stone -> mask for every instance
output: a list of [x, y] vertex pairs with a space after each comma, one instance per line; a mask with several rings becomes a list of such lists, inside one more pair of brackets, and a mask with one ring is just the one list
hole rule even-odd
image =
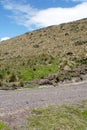
[[8, 85], [4, 85], [6, 84], [2, 85], [1, 89], [4, 90], [9, 90], [9, 89]]
[[47, 79], [42, 79], [39, 81], [39, 85], [49, 85], [47, 84], [52, 85], [52, 82]]
[[71, 69], [67, 64], [64, 68], [65, 71], [71, 71]]

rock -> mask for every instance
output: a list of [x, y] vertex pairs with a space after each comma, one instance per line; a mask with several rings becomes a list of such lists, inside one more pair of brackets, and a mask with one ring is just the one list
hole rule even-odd
[[19, 87], [15, 84], [12, 84], [12, 90], [14, 90], [18, 88]]
[[80, 77], [73, 77], [71, 80], [71, 82], [74, 82], [72, 83], [82, 81], [82, 78]]
[[85, 75], [81, 75], [81, 76], [83, 80], [87, 80], [87, 74]]
[[71, 71], [71, 69], [67, 64], [64, 68], [65, 71]]
[[58, 75], [59, 74], [51, 74], [53, 75], [49, 75], [48, 78], [47, 76], [48, 80], [52, 80], [57, 79]]
[[47, 79], [42, 79], [39, 81], [39, 85], [49, 85], [47, 84], [52, 85], [52, 82]]
[[63, 81], [64, 84], [71, 83], [71, 82], [72, 81], [67, 79]]
[[1, 86], [1, 90], [9, 90], [9, 89], [8, 85], [5, 85], [5, 84]]

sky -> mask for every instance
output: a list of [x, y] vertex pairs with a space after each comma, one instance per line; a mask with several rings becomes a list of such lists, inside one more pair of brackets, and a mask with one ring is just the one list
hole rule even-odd
[[16, 36], [19, 35], [23, 34], [30, 31], [42, 28], [53, 25], [58, 25], [62, 23], [66, 23], [72, 21], [78, 20], [83, 18], [87, 18], [87, 0], [0, 0], [0, 41], [8, 39]]

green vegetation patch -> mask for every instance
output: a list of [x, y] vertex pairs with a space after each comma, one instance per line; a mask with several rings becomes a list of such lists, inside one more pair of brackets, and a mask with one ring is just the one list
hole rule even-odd
[[87, 110], [84, 110], [82, 113], [85, 119], [87, 120]]
[[[82, 67], [83, 65], [87, 65], [87, 58], [83, 59], [85, 58], [77, 59], [75, 58], [71, 59], [73, 58], [68, 59], [67, 57], [58, 56], [54, 58], [53, 56], [47, 54], [43, 54], [35, 57], [30, 58], [32, 59], [27, 59], [27, 62], [22, 61], [24, 62], [24, 65], [20, 65], [14, 66], [12, 64], [12, 68], [11, 66], [2, 66], [0, 69], [0, 86], [2, 86], [2, 84], [6, 83], [6, 84], [14, 82], [14, 83], [17, 82], [24, 82], [34, 80], [46, 78], [50, 75], [55, 73], [58, 74], [58, 80], [56, 81], [62, 81], [66, 79], [71, 79], [73, 77], [79, 76], [80, 74], [81, 73], [77, 71], [77, 73], [74, 73], [70, 70], [72, 70], [79, 67], [80, 65], [80, 69], [82, 72]], [[67, 53], [70, 54], [70, 53], [71, 52]], [[67, 73], [64, 72], [67, 71]]]
[[81, 108], [70, 106], [68, 106], [64, 105], [60, 107], [50, 106], [43, 108], [39, 108], [33, 109], [32, 113], [33, 115], [33, 116], [28, 118], [28, 126], [29, 130], [35, 130], [33, 129], [38, 130], [86, 130], [87, 126], [87, 106], [86, 108], [82, 110]]
[[3, 81], [9, 82], [24, 81], [28, 81], [36, 79], [40, 79], [45, 77], [49, 75], [50, 74], [55, 73], [59, 71], [59, 67], [58, 62], [59, 62], [59, 58], [55, 59], [54, 60], [51, 56], [45, 55], [41, 55], [41, 56], [30, 59], [29, 60], [27, 64], [23, 66], [16, 66], [16, 69], [13, 65], [11, 69], [11, 67], [6, 67], [6, 66], [0, 69], [0, 79]]
[[54, 64], [52, 65], [41, 65], [35, 66], [30, 69], [21, 70], [20, 79], [24, 81], [26, 81], [36, 79], [40, 79], [45, 77], [49, 75], [50, 74], [57, 72], [58, 72], [58, 66]]
[[2, 122], [0, 120], [0, 130], [10, 130], [9, 127]]

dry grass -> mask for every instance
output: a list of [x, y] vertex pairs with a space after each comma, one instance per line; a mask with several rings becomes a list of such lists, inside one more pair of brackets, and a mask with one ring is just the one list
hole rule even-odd
[[[43, 70], [47, 67], [48, 69], [50, 64], [53, 68], [55, 65], [55, 59], [56, 61], [56, 66], [55, 70], [59, 70], [59, 67], [63, 66], [68, 64], [71, 68], [79, 65], [75, 62], [79, 61], [84, 62], [85, 65], [87, 65], [87, 19], [83, 19], [81, 20], [65, 24], [58, 25], [52, 26], [38, 30], [31, 32], [28, 33], [28, 32], [23, 35], [10, 39], [6, 41], [2, 41], [0, 44], [0, 77], [3, 78], [4, 74], [3, 75], [1, 74], [6, 72], [5, 77], [7, 77], [6, 80], [8, 80], [8, 76], [13, 75], [11, 74], [15, 72], [15, 75], [20, 75], [20, 73], [27, 70], [28, 72], [32, 70], [37, 73], [36, 68], [42, 68], [42, 64], [43, 66]], [[51, 73], [55, 73], [55, 71], [50, 71], [50, 73], [46, 73], [46, 75], [49, 75]], [[41, 77], [44, 75], [42, 74], [43, 75], [37, 77]], [[65, 63], [66, 61], [67, 63], [67, 64]]]
[[12, 61], [15, 65], [18, 61], [20, 62], [24, 61], [25, 63], [30, 57], [37, 56], [44, 53], [49, 55], [56, 56], [66, 56], [68, 52], [72, 52], [72, 56], [75, 57], [79, 58], [83, 57], [87, 57], [87, 19], [82, 19], [84, 20], [78, 20], [80, 21], [73, 22], [66, 24], [62, 24], [58, 26], [53, 26], [46, 28], [38, 30], [19, 36], [16, 37], [6, 41], [2, 41], [0, 44], [0, 65], [7, 63], [10, 64]]

